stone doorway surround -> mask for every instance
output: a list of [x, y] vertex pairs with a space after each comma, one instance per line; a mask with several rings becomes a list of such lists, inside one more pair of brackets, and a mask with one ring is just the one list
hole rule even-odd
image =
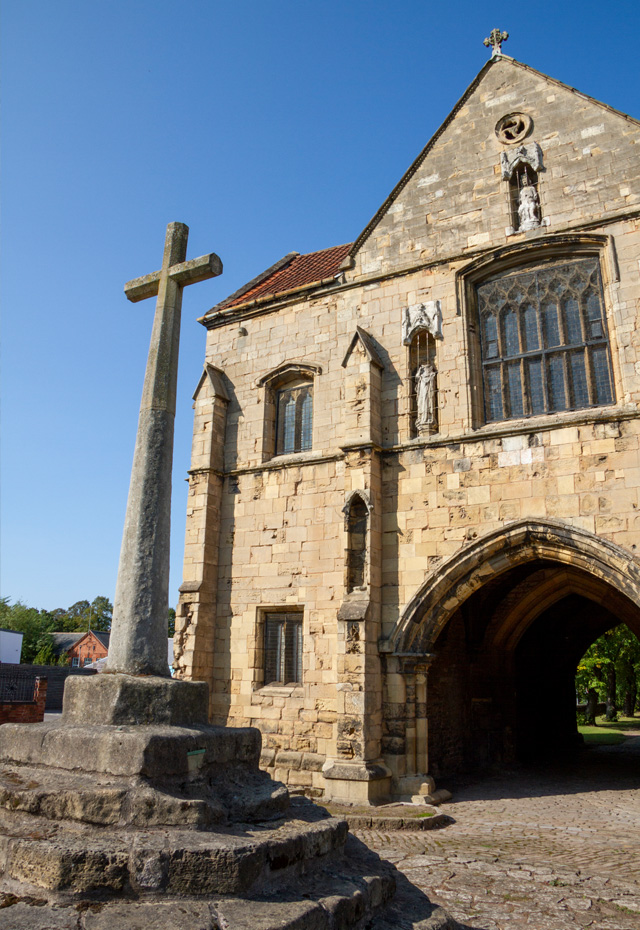
[[[548, 675], [562, 681], [565, 732], [557, 737], [561, 744], [571, 723], [571, 695], [567, 693], [575, 664], [597, 634], [590, 635], [599, 623], [603, 631], [622, 621], [640, 635], [640, 565], [631, 552], [579, 528], [557, 521], [525, 521], [512, 524], [472, 542], [427, 579], [406, 607], [390, 639], [380, 644], [385, 668], [385, 731], [382, 754], [393, 775], [393, 793], [406, 798], [433, 793], [435, 779], [469, 767], [472, 756], [480, 767], [514, 760], [519, 754], [518, 726], [524, 730], [526, 717], [520, 718], [523, 694], [517, 695], [517, 676], [522, 674], [525, 648], [531, 649], [531, 631], [545, 622], [550, 636], [555, 635], [553, 624], [563, 614], [558, 605], [570, 607], [581, 615], [564, 637], [575, 640], [570, 650]], [[482, 751], [452, 746], [456, 728], [475, 734], [471, 739], [483, 742]], [[575, 634], [584, 614], [599, 614], [580, 635]], [[477, 617], [482, 609], [488, 619], [480, 625]], [[464, 668], [463, 650], [471, 657]], [[453, 672], [445, 663], [455, 663]], [[447, 753], [441, 747], [448, 742]]]

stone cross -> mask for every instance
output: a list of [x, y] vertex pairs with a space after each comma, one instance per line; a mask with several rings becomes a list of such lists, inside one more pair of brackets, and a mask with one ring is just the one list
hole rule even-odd
[[508, 39], [509, 35], [507, 32], [494, 28], [491, 32], [489, 37], [488, 37], [483, 40], [483, 44], [487, 47], [492, 46], [492, 58], [501, 56], [501, 44]]
[[180, 223], [172, 223], [167, 226], [162, 269], [151, 274], [128, 282], [124, 288], [127, 298], [134, 302], [158, 295], [142, 396], [116, 588], [107, 671], [138, 675], [168, 676], [167, 634], [169, 567], [171, 484], [182, 287], [222, 274], [222, 263], [215, 253], [185, 262], [189, 227]]

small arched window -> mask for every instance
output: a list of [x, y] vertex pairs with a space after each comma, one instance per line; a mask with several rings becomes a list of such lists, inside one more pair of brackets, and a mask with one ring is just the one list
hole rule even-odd
[[306, 451], [312, 448], [313, 386], [311, 380], [288, 384], [276, 391], [276, 455]]
[[348, 504], [347, 525], [347, 554], [346, 581], [347, 593], [366, 588], [367, 538], [369, 510], [366, 503], [360, 495], [356, 493]]
[[292, 454], [311, 450], [313, 445], [313, 402], [314, 378], [322, 372], [320, 366], [299, 362], [286, 362], [256, 382], [258, 387], [264, 387], [264, 414], [263, 451], [264, 461], [276, 455]]

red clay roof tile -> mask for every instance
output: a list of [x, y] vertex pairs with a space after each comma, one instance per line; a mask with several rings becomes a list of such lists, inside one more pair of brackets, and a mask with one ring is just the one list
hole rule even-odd
[[334, 276], [350, 249], [351, 243], [314, 252], [295, 256], [285, 266], [280, 268], [253, 287], [237, 296], [228, 298], [217, 306], [216, 310], [227, 309], [259, 298], [274, 297], [281, 293]]

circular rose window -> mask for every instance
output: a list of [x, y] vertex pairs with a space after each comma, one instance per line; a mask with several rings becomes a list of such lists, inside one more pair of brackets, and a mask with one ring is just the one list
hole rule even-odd
[[529, 133], [533, 124], [531, 117], [523, 113], [512, 113], [502, 117], [497, 123], [495, 127], [495, 132], [497, 137], [500, 142], [507, 145], [521, 142]]

